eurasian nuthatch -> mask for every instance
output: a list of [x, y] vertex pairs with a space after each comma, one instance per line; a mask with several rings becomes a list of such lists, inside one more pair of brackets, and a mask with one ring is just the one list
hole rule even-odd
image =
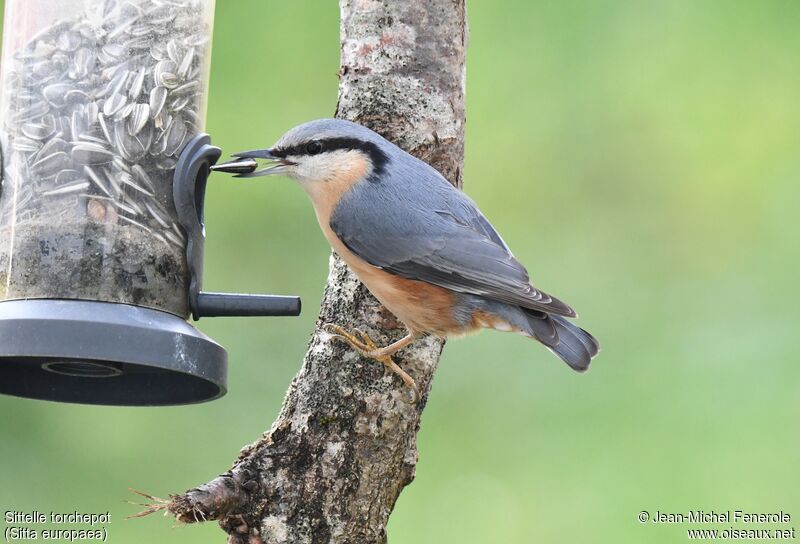
[[576, 371], [585, 371], [600, 348], [594, 336], [567, 320], [577, 316], [570, 306], [530, 285], [528, 273], [471, 199], [450, 184], [436, 170], [365, 127], [344, 120], [324, 119], [303, 124], [285, 133], [272, 148], [234, 154], [241, 159], [274, 159], [272, 167], [246, 174], [241, 177], [286, 174], [298, 182], [312, 200], [320, 226], [330, 244], [380, 302], [408, 328], [407, 336], [381, 349], [364, 333], [358, 338], [333, 324], [326, 328], [362, 354], [385, 364], [413, 387], [413, 379], [395, 364], [390, 356], [426, 333], [444, 338], [487, 328], [516, 332], [541, 342]]

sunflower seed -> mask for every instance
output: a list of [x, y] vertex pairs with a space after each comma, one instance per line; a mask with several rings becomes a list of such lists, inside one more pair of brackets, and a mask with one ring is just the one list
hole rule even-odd
[[171, 243], [179, 247], [184, 247], [184, 241], [179, 237], [172, 231], [168, 230], [163, 233], [166, 239]]
[[88, 126], [93, 126], [97, 123], [98, 119], [99, 112], [99, 108], [96, 102], [93, 101], [88, 103], [85, 107], [86, 120]]
[[65, 102], [71, 104], [77, 104], [86, 103], [89, 97], [87, 93], [79, 89], [70, 89], [64, 96]]
[[46, 77], [54, 74], [57, 70], [58, 66], [52, 62], [48, 61], [42, 61], [35, 64], [31, 67], [34, 75], [38, 77]]
[[190, 101], [190, 97], [186, 96], [175, 96], [173, 100], [171, 101], [170, 105], [170, 109], [177, 112], [183, 111], [188, 105]]
[[11, 146], [14, 151], [18, 151], [24, 153], [33, 153], [39, 150], [43, 145], [37, 141], [30, 139], [26, 137], [17, 137], [12, 142]]
[[150, 116], [150, 106], [147, 104], [140, 103], [134, 105], [130, 116], [128, 120], [128, 131], [131, 136], [136, 136], [144, 127], [148, 121]]
[[116, 155], [112, 161], [110, 168], [115, 174], [121, 172], [130, 172], [128, 165], [129, 163], [122, 158], [118, 155]]
[[116, 207], [123, 212], [128, 214], [134, 216], [138, 215], [136, 209], [129, 205], [120, 201], [116, 200], [112, 200], [112, 204]]
[[172, 230], [181, 241], [185, 241], [185, 235], [182, 228], [176, 223], [173, 222], [171, 226]]
[[79, 192], [83, 191], [89, 187], [89, 182], [85, 181], [79, 181], [49, 190], [41, 193], [43, 196], [47, 196]]
[[167, 47], [167, 52], [169, 57], [173, 62], [177, 63], [182, 57], [180, 53], [177, 41], [173, 39], [168, 42]]
[[21, 195], [17, 203], [18, 208], [24, 208], [33, 198], [33, 191], [29, 189], [30, 190], [25, 190], [21, 191]]
[[165, 139], [166, 143], [164, 149], [165, 154], [174, 156], [181, 150], [188, 131], [186, 124], [181, 120], [177, 120], [172, 123]]
[[201, 84], [197, 81], [191, 81], [186, 83], [175, 88], [172, 92], [173, 95], [187, 94], [198, 88]]
[[257, 167], [257, 162], [253, 159], [240, 159], [211, 166], [211, 170], [235, 174], [252, 173]]
[[72, 64], [69, 69], [68, 77], [72, 79], [82, 79], [86, 77], [91, 73], [95, 63], [95, 57], [91, 50], [87, 48], [80, 48], [75, 54]]
[[80, 180], [85, 180], [78, 171], [70, 169], [66, 169], [60, 171], [55, 178], [55, 183], [58, 185], [62, 185], [66, 184]]
[[138, 215], [143, 215], [145, 212], [143, 205], [140, 204], [136, 198], [132, 198], [129, 194], [125, 194], [122, 201], [126, 204]]
[[[178, 68], [177, 75], [182, 79], [186, 79], [188, 75], [194, 59], [195, 50], [191, 46], [186, 52]], [[199, 85], [199, 82], [193, 82]]]
[[119, 123], [115, 126], [114, 137], [114, 141], [117, 149], [121, 154], [123, 158], [132, 162], [136, 162], [142, 158], [146, 151], [140, 141], [135, 137], [129, 134], [123, 123]]
[[53, 153], [60, 152], [66, 152], [70, 150], [70, 144], [62, 139], [55, 137], [51, 138], [44, 144], [39, 152], [38, 156], [47, 156]]
[[124, 33], [132, 26], [135, 21], [135, 19], [122, 20], [115, 28], [114, 28], [109, 32], [107, 36], [109, 40], [112, 40]]
[[123, 215], [120, 215], [119, 218], [127, 222], [144, 230], [149, 233], [151, 229], [143, 224]]
[[157, 231], [153, 231], [151, 234], [153, 238], [154, 238], [166, 245], [166, 244], [170, 243], [168, 241], [164, 235]]
[[47, 103], [43, 100], [31, 104], [27, 107], [22, 108], [12, 115], [10, 120], [10, 124], [15, 125], [36, 119], [48, 113], [49, 107]]
[[160, 135], [156, 139], [157, 142], [161, 136], [162, 136], [172, 121], [172, 117], [167, 113], [163, 109], [154, 119], [154, 127], [160, 131]]
[[152, 125], [146, 124], [136, 137], [141, 144], [145, 152], [150, 152], [153, 140], [154, 135], [154, 131]]
[[[166, 155], [167, 136], [171, 127], [174, 122], [174, 118], [170, 116], [168, 117], [163, 113], [159, 115], [160, 119], [156, 119], [155, 125], [160, 131], [156, 137], [151, 152], [155, 154]], [[167, 120], [163, 120], [165, 116]]]
[[141, 94], [145, 78], [146, 72], [146, 67], [142, 66], [133, 81], [129, 90], [129, 96], [132, 100], [136, 100], [139, 96]]
[[44, 87], [42, 93], [44, 98], [52, 107], [61, 108], [66, 104], [66, 93], [72, 89], [71, 85], [64, 83], [57, 83]]
[[77, 109], [73, 111], [70, 125], [72, 137], [75, 139], [79, 138], [87, 129], [87, 125], [85, 116], [81, 110]]
[[122, 196], [123, 193], [122, 188], [114, 175], [111, 174], [108, 169], [104, 167], [102, 171], [103, 178], [108, 181], [108, 184], [114, 197], [118, 198]]
[[131, 169], [137, 180], [145, 187], [151, 192], [155, 191], [155, 187], [152, 180], [145, 170], [142, 166], [138, 164], [134, 164]]
[[109, 150], [101, 145], [89, 142], [80, 142], [72, 148], [72, 158], [76, 164], [91, 165], [93, 166], [110, 163], [113, 157], [113, 153]]
[[108, 97], [105, 102], [103, 108], [103, 112], [107, 117], [113, 115], [122, 109], [126, 105], [126, 100], [124, 96], [115, 93]]
[[111, 59], [121, 59], [126, 53], [124, 46], [118, 43], [109, 43], [102, 48], [102, 53], [106, 55]]
[[174, 74], [177, 69], [176, 63], [171, 60], [164, 60], [157, 62], [152, 72], [154, 84], [159, 86], [159, 81], [164, 73], [170, 73]]
[[134, 107], [134, 103], [128, 103], [118, 111], [115, 117], [116, 121], [120, 121], [128, 118], [132, 112]]
[[159, 61], [168, 60], [169, 58], [166, 50], [166, 46], [161, 42], [156, 42], [151, 46], [150, 53], [151, 56], [154, 60]]
[[137, 184], [134, 180], [133, 176], [126, 172], [120, 172], [118, 178], [121, 182], [121, 183], [130, 187], [139, 192], [148, 196], [153, 197], [154, 193], [151, 192]]
[[168, 92], [166, 88], [162, 86], [156, 86], [151, 90], [149, 102], [150, 110], [153, 118], [156, 118], [162, 110], [166, 100]]
[[177, 163], [177, 159], [172, 157], [164, 157], [157, 160], [155, 164], [157, 169], [162, 170], [170, 171], [174, 170]]
[[107, 142], [102, 138], [96, 135], [96, 133], [90, 133], [86, 132], [80, 136], [79, 140], [72, 142], [72, 145], [76, 145], [82, 142], [87, 142], [99, 145], [104, 148], [107, 146]]
[[31, 139], [41, 141], [52, 136], [55, 132], [55, 125], [47, 125], [43, 123], [26, 123], [19, 128], [26, 137]]
[[127, 63], [123, 63], [110, 68], [105, 69], [110, 72], [108, 79], [110, 80], [108, 84], [101, 93], [100, 96], [109, 96], [120, 93], [127, 79], [128, 74]]
[[101, 112], [98, 115], [98, 122], [100, 126], [104, 136], [109, 143], [113, 142], [113, 137], [111, 132], [107, 124], [105, 116]]
[[58, 171], [68, 167], [71, 163], [69, 156], [64, 152], [55, 152], [38, 160], [31, 165], [31, 172], [41, 176], [48, 176], [56, 174]]
[[153, 201], [149, 200], [145, 200], [144, 203], [145, 207], [148, 212], [157, 223], [162, 227], [166, 229], [170, 228], [169, 216], [165, 210], [157, 203]]
[[71, 117], [66, 116], [60, 116], [55, 119], [56, 133], [60, 135], [60, 137], [66, 140], [71, 140], [73, 137], [71, 127], [72, 122]]
[[87, 175], [90, 181], [96, 185], [103, 193], [110, 197], [114, 196], [111, 191], [108, 184], [104, 182], [103, 178], [94, 170], [88, 166], [84, 166], [84, 171]]
[[186, 44], [192, 47], [199, 47], [207, 44], [209, 40], [209, 36], [202, 34], [198, 34], [189, 37], [186, 41]]

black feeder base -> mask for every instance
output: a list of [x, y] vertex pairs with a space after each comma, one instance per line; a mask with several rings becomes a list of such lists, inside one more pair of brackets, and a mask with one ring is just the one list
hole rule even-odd
[[213, 400], [226, 394], [227, 354], [222, 347], [179, 317], [165, 312], [125, 304], [71, 300], [16, 300], [0, 302], [0, 393], [36, 399], [100, 405], [155, 406], [189, 404]]

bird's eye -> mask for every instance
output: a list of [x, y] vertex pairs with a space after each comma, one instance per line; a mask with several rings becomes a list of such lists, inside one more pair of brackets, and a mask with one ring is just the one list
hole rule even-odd
[[306, 146], [306, 150], [308, 154], [313, 155], [319, 154], [323, 148], [322, 143], [316, 140], [314, 140], [309, 142]]

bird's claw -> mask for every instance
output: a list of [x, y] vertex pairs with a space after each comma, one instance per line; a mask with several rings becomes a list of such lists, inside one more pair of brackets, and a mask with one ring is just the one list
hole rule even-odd
[[364, 357], [380, 362], [401, 378], [405, 385], [411, 389], [418, 400], [419, 396], [419, 391], [413, 378], [395, 363], [390, 355], [380, 353], [380, 349], [366, 332], [356, 329], [352, 334], [336, 324], [326, 324], [321, 328], [334, 337], [348, 344]]
[[[326, 324], [321, 328], [330, 334], [335, 338], [340, 340], [348, 344], [363, 355], [369, 357], [369, 354], [372, 350], [370, 346], [375, 347], [375, 345], [366, 333], [359, 330], [357, 330], [352, 334], [348, 332], [340, 326], [333, 324]], [[367, 339], [368, 343], [361, 339]], [[361, 338], [356, 337], [357, 334]]]
[[361, 338], [363, 345], [368, 348], [368, 353], [373, 354], [380, 349], [379, 348], [367, 333], [358, 329], [354, 330], [354, 334]]

